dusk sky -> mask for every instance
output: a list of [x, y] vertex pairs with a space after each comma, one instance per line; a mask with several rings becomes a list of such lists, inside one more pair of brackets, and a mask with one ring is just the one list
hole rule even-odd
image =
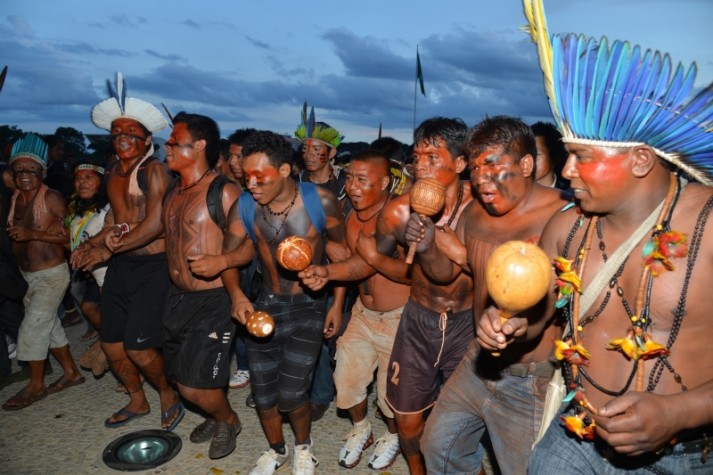
[[[0, 12], [0, 66], [9, 65], [8, 77], [0, 96], [0, 125], [15, 125], [28, 132], [51, 133], [59, 126], [71, 126], [85, 133], [103, 133], [90, 122], [90, 108], [107, 96], [105, 81], [121, 71], [126, 79], [129, 96], [145, 99], [160, 107], [162, 101], [174, 114], [182, 110], [209, 115], [219, 123], [223, 137], [240, 127], [255, 127], [292, 135], [299, 121], [303, 101], [315, 107], [317, 120], [329, 122], [351, 141], [374, 141], [381, 122], [385, 134], [410, 143], [414, 116], [414, 84], [418, 44], [423, 70], [427, 97], [418, 94], [416, 122], [436, 115], [460, 117], [471, 126], [487, 115], [509, 114], [521, 117], [528, 122], [551, 120], [533, 43], [519, 28], [526, 23], [520, 0], [446, 0], [441, 2], [416, 0], [305, 1], [209, 0], [197, 1], [3, 0]], [[713, 82], [713, 0], [544, 0], [550, 33], [579, 33], [598, 38], [604, 35], [670, 53], [675, 62], [698, 62], [698, 88]], [[169, 130], [157, 134], [165, 139]]]

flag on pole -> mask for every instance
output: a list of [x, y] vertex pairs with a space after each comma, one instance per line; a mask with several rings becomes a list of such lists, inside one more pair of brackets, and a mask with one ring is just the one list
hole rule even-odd
[[423, 76], [419, 53], [417, 47], [417, 78], [419, 82], [420, 88], [421, 93], [425, 96], [426, 96], [425, 92]]

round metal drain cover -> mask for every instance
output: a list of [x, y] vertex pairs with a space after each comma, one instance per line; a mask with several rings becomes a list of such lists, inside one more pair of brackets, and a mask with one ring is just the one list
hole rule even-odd
[[103, 460], [106, 465], [115, 470], [128, 471], [135, 471], [151, 469], [159, 466], [171, 460], [180, 452], [182, 445], [182, 439], [177, 435], [169, 431], [155, 430], [143, 430], [124, 435], [110, 443], [103, 451]]

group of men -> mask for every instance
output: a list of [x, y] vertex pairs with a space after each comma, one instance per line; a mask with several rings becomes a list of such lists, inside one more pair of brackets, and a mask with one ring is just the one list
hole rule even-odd
[[[705, 283], [713, 268], [713, 241], [703, 239], [713, 202], [712, 87], [687, 100], [689, 89], [668, 98], [668, 77], [620, 82], [618, 74], [590, 81], [596, 71], [623, 70], [632, 78], [657, 71], [650, 63], [660, 56], [635, 54], [622, 43], [589, 40], [585, 49], [572, 37], [549, 39], [539, 2], [525, 0], [529, 17], [546, 77], [557, 85], [546, 89], [569, 155], [562, 171], [572, 195], [552, 187], [557, 176], [538, 174], [538, 145], [531, 127], [516, 117], [490, 116], [469, 129], [460, 119], [436, 117], [422, 122], [415, 131], [412, 156], [415, 179], [436, 181], [444, 193], [442, 209], [429, 218], [412, 211], [409, 193], [394, 195], [389, 158], [377, 150], [360, 151], [340, 173], [329, 165], [342, 138], [336, 130], [305, 115], [296, 135], [302, 140], [307, 173], [294, 177], [292, 148], [282, 135], [256, 130], [243, 140], [240, 165], [245, 191], [213, 171], [218, 160], [219, 130], [212, 118], [182, 112], [173, 117], [165, 164], [153, 158], [152, 134], [167, 125], [157, 108], [135, 98], [113, 97], [94, 107], [93, 123], [109, 131], [118, 161], [109, 175], [108, 188], [115, 223], [90, 243], [108, 254], [78, 251], [71, 259], [75, 266], [88, 269], [111, 256], [102, 298], [101, 342], [112, 369], [128, 390], [131, 402], [106, 420], [106, 427], [119, 427], [150, 411], [140, 380], [142, 374], [160, 391], [162, 428], [172, 430], [185, 414], [181, 397], [200, 409], [207, 418], [189, 435], [193, 443], [211, 442], [210, 458], [221, 458], [234, 451], [241, 423], [225, 394], [235, 321], [243, 325], [256, 309], [272, 314], [276, 327], [268, 338], [247, 338], [251, 390], [268, 446], [249, 473], [272, 474], [292, 457], [293, 473], [313, 473], [318, 463], [311, 435], [312, 407], [308, 395], [314, 369], [325, 350], [324, 338], [339, 334], [348, 286], [355, 283], [357, 293], [347, 326], [337, 341], [334, 381], [337, 407], [348, 412], [353, 425], [337, 458], [342, 467], [355, 468], [370, 445], [369, 468], [386, 469], [402, 451], [411, 473], [478, 473], [484, 460], [483, 436], [487, 433], [494, 458], [502, 473], [710, 473], [713, 383], [705, 308], [712, 298]], [[11, 204], [8, 235], [15, 242], [20, 266], [33, 291], [43, 272], [66, 265], [60, 253], [38, 267], [32, 259], [60, 241], [47, 228], [62, 215], [60, 199], [41, 187], [42, 153], [18, 149], [10, 161], [18, 191]], [[505, 320], [488, 295], [485, 277], [488, 259], [499, 245], [514, 240], [539, 244], [556, 266], [556, 284], [538, 304]], [[5, 407], [22, 406], [81, 381], [63, 336], [51, 329], [31, 346], [21, 328], [17, 356], [30, 361], [33, 380]], [[311, 265], [298, 272], [281, 267], [276, 248], [288, 236], [301, 236], [312, 248]], [[376, 441], [367, 417], [367, 391], [376, 370], [377, 403], [387, 428]], [[257, 259], [263, 282], [253, 301], [241, 289], [238, 270]], [[39, 364], [49, 347], [62, 363], [65, 375], [45, 390]], [[286, 446], [282, 415], [288, 418], [295, 438], [292, 450]], [[417, 254], [411, 266], [403, 259], [411, 245]], [[589, 127], [595, 112], [601, 124]], [[466, 169], [471, 181], [459, 179]]]

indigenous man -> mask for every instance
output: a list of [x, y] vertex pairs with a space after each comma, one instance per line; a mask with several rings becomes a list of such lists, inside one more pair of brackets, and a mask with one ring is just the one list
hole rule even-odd
[[337, 392], [337, 407], [348, 411], [354, 424], [339, 455], [339, 465], [352, 469], [360, 462], [364, 450], [374, 442], [371, 426], [367, 418], [367, 387], [372, 383], [374, 372], [378, 367], [377, 380], [378, 403], [387, 424], [387, 432], [376, 441], [375, 450], [368, 463], [369, 468], [381, 470], [391, 465], [400, 451], [397, 430], [392, 411], [385, 401], [388, 362], [402, 311], [410, 292], [408, 268], [400, 251], [400, 259], [392, 259], [397, 267], [392, 273], [401, 275], [398, 283], [376, 272], [357, 255], [357, 242], [361, 237], [373, 235], [376, 229], [377, 216], [390, 199], [390, 161], [382, 153], [374, 150], [368, 150], [353, 156], [346, 174], [346, 190], [354, 210], [346, 218], [347, 241], [353, 256], [346, 261], [325, 266], [311, 266], [298, 274], [312, 290], [321, 289], [329, 280], [342, 281], [359, 280], [359, 296], [352, 309], [350, 321], [343, 335], [337, 340], [336, 367], [334, 376]]
[[295, 436], [293, 473], [312, 474], [317, 463], [310, 434], [311, 416], [307, 392], [323, 336], [332, 337], [340, 327], [343, 296], [336, 295], [332, 307], [327, 311], [327, 292], [304, 292], [295, 272], [284, 269], [277, 262], [276, 253], [278, 244], [288, 236], [300, 236], [307, 240], [313, 251], [312, 263], [321, 263], [325, 255], [325, 240], [322, 233], [347, 251], [341, 207], [332, 193], [308, 183], [297, 184], [291, 177], [292, 150], [289, 143], [281, 136], [270, 132], [262, 131], [251, 134], [243, 143], [243, 169], [248, 190], [231, 209], [223, 256], [202, 257], [201, 264], [210, 269], [213, 261], [221, 261], [217, 268], [227, 268], [248, 263], [251, 258], [238, 247], [249, 238], [254, 238], [263, 272], [263, 287], [253, 306], [239, 288], [232, 288], [233, 316], [243, 324], [255, 308], [269, 313], [275, 320], [274, 334], [266, 338], [249, 337], [247, 341], [251, 385], [261, 424], [270, 446], [251, 470], [250, 474], [271, 474], [289, 459], [283, 434], [281, 412], [287, 413]]
[[[92, 112], [92, 120], [96, 126], [110, 131], [112, 144], [118, 160], [109, 174], [107, 192], [113, 212], [115, 225], [112, 232], [106, 233], [106, 246], [116, 254], [110, 261], [102, 294], [102, 316], [100, 339], [112, 370], [124, 385], [130, 396], [130, 403], [105, 420], [105, 426], [111, 428], [123, 426], [134, 418], [149, 414], [149, 405], [141, 384], [140, 374], [144, 375], [159, 391], [161, 403], [161, 427], [166, 430], [173, 430], [185, 413], [179, 397], [166, 379], [162, 355], [158, 349], [162, 344], [162, 319], [164, 302], [170, 281], [168, 271], [161, 222], [162, 199], [170, 179], [167, 167], [153, 156], [152, 134], [166, 127], [167, 123], [161, 113], [150, 103], [122, 95], [123, 81], [119, 73], [117, 86], [118, 94], [96, 105]], [[82, 256], [78, 255], [75, 267], [83, 267]], [[140, 225], [143, 232], [132, 235], [130, 231]]]
[[[406, 457], [411, 473], [426, 473], [419, 443], [424, 425], [424, 412], [435, 403], [442, 380], [447, 380], [461, 359], [468, 345], [475, 337], [472, 316], [472, 278], [463, 274], [448, 282], [437, 282], [425, 275], [418, 256], [412, 268], [412, 286], [409, 300], [404, 309], [395, 340], [389, 365], [386, 400], [394, 411], [402, 450]], [[433, 118], [425, 121], [416, 129], [413, 154], [416, 179], [433, 178], [445, 187], [445, 203], [442, 210], [432, 218], [438, 227], [454, 229], [463, 210], [473, 200], [469, 184], [460, 182], [458, 177], [466, 164], [461, 148], [468, 129], [461, 119]], [[387, 203], [378, 219], [376, 236], [379, 252], [386, 256], [392, 256], [398, 244], [405, 245], [405, 234], [410, 214], [409, 195], [403, 195]], [[386, 260], [366, 261], [385, 275], [398, 281], [398, 276], [392, 276], [387, 269], [381, 267]]]
[[[163, 208], [162, 219], [165, 234], [169, 273], [173, 284], [168, 293], [164, 310], [164, 356], [167, 376], [170, 381], [175, 381], [182, 396], [209, 415], [190, 435], [191, 442], [198, 443], [210, 440], [209, 457], [214, 460], [226, 456], [236, 448], [235, 438], [241, 429], [240, 420], [229, 404], [225, 391], [229, 373], [229, 353], [235, 326], [230, 316], [230, 299], [220, 278], [204, 279], [195, 276], [189, 269], [190, 256], [195, 253], [219, 253], [223, 243], [223, 231], [215, 219], [227, 223], [226, 212], [238, 197], [239, 189], [224, 176], [211, 172], [218, 160], [219, 128], [211, 118], [195, 114], [179, 113], [173, 119], [173, 128], [169, 141], [165, 143], [167, 163], [170, 169], [179, 175], [178, 181], [166, 196]], [[208, 204], [211, 199], [215, 200], [214, 207], [220, 215], [212, 216]], [[228, 269], [225, 273], [235, 273], [238, 269]]]
[[[69, 269], [65, 260], [63, 244], [69, 240], [66, 233], [51, 231], [61, 228], [65, 213], [65, 202], [61, 194], [43, 184], [47, 161], [47, 145], [39, 136], [28, 134], [14, 144], [11, 152], [10, 163], [16, 189], [11, 200], [8, 217], [8, 236], [13, 242], [13, 249], [23, 277], [28, 282], [28, 289], [23, 300], [25, 314], [19, 329], [17, 344], [17, 356], [19, 360], [27, 361], [30, 369], [30, 382], [2, 406], [4, 410], [20, 410], [47, 396], [85, 382], [70, 354], [69, 344], [56, 312], [69, 283]], [[45, 388], [44, 379], [46, 358], [48, 348], [62, 366], [63, 376]]]
[[[550, 312], [538, 320], [516, 317], [502, 324], [492, 307], [479, 322], [478, 338], [483, 348], [504, 350], [514, 338], [530, 340], [538, 336], [551, 317], [556, 299], [565, 311], [567, 325], [563, 340], [557, 341], [556, 357], [564, 362], [564, 376], [571, 396], [530, 456], [529, 473], [710, 473], [711, 425], [713, 421], [713, 348], [710, 344], [712, 294], [707, 280], [713, 271], [713, 239], [703, 237], [713, 204], [713, 143], [711, 130], [713, 91], [711, 84], [690, 100], [696, 68], [690, 68], [689, 79], [676, 85], [685, 68], [670, 68], [670, 58], [658, 52], [643, 54], [629, 44], [570, 35], [549, 41], [541, 5], [526, 3], [527, 11], [535, 13], [530, 23], [541, 54], [549, 56], [558, 69], [543, 63], [545, 74], [555, 86], [548, 91], [551, 107], [569, 153], [562, 175], [570, 180], [574, 196], [582, 209], [555, 215], [544, 231], [541, 243], [546, 252], [557, 260], [559, 294], [550, 296]], [[595, 71], [614, 71], [618, 73], [594, 82], [589, 75]], [[566, 101], [583, 94], [575, 107]], [[672, 79], [667, 75], [672, 69], [681, 73]], [[568, 71], [571, 77], [560, 77], [559, 71]], [[684, 177], [707, 185], [685, 181]], [[578, 85], [592, 84], [591, 90]]]
[[[339, 144], [344, 140], [344, 136], [337, 130], [324, 122], [315, 122], [314, 107], [308, 117], [306, 113], [308, 103], [304, 103], [302, 115], [302, 121], [295, 132], [295, 137], [302, 142], [302, 152], [305, 168], [298, 173], [299, 182], [310, 182], [330, 191], [338, 198], [345, 217], [351, 208], [351, 202], [347, 198], [345, 188], [346, 174], [344, 168], [333, 165]], [[328, 342], [324, 340], [315, 369], [312, 385], [310, 389], [311, 413], [312, 422], [317, 421], [323, 417], [335, 395], [335, 391], [329, 346]], [[345, 292], [346, 288], [338, 291]], [[345, 303], [350, 306], [350, 301]]]
[[[538, 341], [512, 345], [497, 359], [488, 352], [479, 353], [474, 341], [453, 375], [445, 385], [427, 422], [421, 445], [429, 474], [478, 473], [484, 451], [478, 448], [481, 437], [487, 429], [501, 473], [514, 474], [525, 473], [530, 452], [539, 429], [546, 388], [554, 372], [554, 365], [549, 362], [552, 340], [560, 336], [562, 330], [551, 325]], [[477, 198], [464, 212], [456, 231], [458, 239], [443, 252], [431, 244], [434, 234], [433, 224], [429, 220], [411, 219], [408, 236], [426, 237], [418, 248], [423, 269], [434, 279], [448, 281], [460, 273], [462, 264], [472, 277], [474, 286], [473, 315], [480, 315], [489, 299], [485, 282], [486, 264], [495, 247], [509, 240], [537, 242], [547, 220], [567, 202], [558, 190], [537, 184], [535, 180], [535, 140], [530, 127], [519, 119], [497, 115], [482, 121], [471, 130], [465, 145], [471, 177], [471, 185]], [[449, 262], [446, 251], [459, 265]]]

